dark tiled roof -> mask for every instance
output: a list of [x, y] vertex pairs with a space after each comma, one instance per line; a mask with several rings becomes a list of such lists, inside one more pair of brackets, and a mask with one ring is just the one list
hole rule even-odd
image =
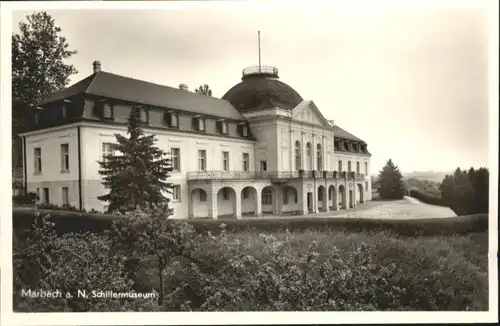
[[352, 140], [365, 143], [364, 142], [363, 140], [355, 136], [343, 129], [336, 125], [333, 126], [334, 130], [334, 137], [348, 140]]
[[303, 100], [301, 96], [291, 87], [275, 78], [269, 78], [263, 75], [258, 75], [254, 76], [245, 76], [241, 82], [230, 89], [222, 98], [229, 101], [236, 108], [241, 112], [245, 112], [254, 109], [265, 109], [273, 107], [273, 105], [277, 105], [283, 108], [291, 110]]
[[77, 83], [59, 92], [55, 93], [40, 104], [44, 104], [82, 93], [149, 105], [187, 111], [195, 113], [211, 115], [223, 118], [238, 120], [245, 120], [239, 112], [228, 101], [213, 97], [202, 95], [192, 92], [139, 80], [110, 73], [101, 71], [92, 75]]

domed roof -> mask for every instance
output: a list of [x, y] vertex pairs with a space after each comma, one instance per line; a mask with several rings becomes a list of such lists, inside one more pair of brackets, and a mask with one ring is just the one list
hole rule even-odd
[[261, 109], [265, 109], [278, 106], [282, 108], [290, 110], [303, 101], [302, 97], [290, 86], [278, 80], [278, 70], [273, 67], [251, 67], [243, 70], [242, 81], [230, 89], [222, 98], [228, 101], [237, 109], [241, 112], [246, 112], [250, 110]]

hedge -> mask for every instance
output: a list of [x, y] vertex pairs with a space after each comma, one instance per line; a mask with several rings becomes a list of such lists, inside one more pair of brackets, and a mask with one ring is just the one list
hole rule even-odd
[[[191, 224], [199, 232], [205, 232], [210, 231], [215, 233], [219, 230], [222, 223], [226, 224], [226, 229], [234, 231], [255, 230], [266, 232], [270, 232], [287, 229], [293, 231], [311, 229], [326, 231], [345, 230], [356, 232], [363, 231], [367, 232], [390, 231], [397, 234], [407, 236], [464, 234], [488, 231], [488, 214], [476, 214], [456, 217], [444, 218], [414, 219], [366, 219], [360, 218], [290, 217], [275, 219], [257, 218], [237, 220], [233, 219], [221, 219], [217, 220], [205, 219], [172, 220], [172, 222], [185, 221]], [[105, 214], [96, 214], [55, 210], [39, 210], [40, 214], [49, 214], [54, 222], [56, 230], [59, 234], [73, 232], [84, 232], [101, 233], [110, 228], [114, 219], [121, 217]], [[19, 235], [30, 228], [34, 217], [33, 210], [28, 208], [13, 208], [13, 230]]]
[[416, 198], [417, 199], [425, 203], [441, 206], [449, 207], [449, 206], [445, 204], [441, 197], [428, 194], [419, 190], [415, 189], [410, 189], [410, 197]]

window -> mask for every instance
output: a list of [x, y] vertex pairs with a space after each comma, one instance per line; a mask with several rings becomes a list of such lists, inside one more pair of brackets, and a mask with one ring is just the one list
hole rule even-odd
[[352, 168], [351, 165], [351, 161], [348, 161], [348, 172], [351, 172]]
[[148, 121], [148, 112], [144, 109], [140, 109], [140, 121], [143, 123], [147, 123]]
[[318, 190], [318, 200], [319, 200], [323, 201], [324, 199], [324, 188], [322, 187], [321, 186]]
[[206, 150], [198, 150], [198, 170], [201, 171], [206, 171]]
[[41, 148], [34, 148], [34, 169], [35, 173], [41, 173], [42, 171], [42, 161], [41, 152]]
[[174, 113], [170, 113], [170, 127], [174, 127], [174, 128], [178, 127], [178, 115]]
[[48, 204], [50, 202], [49, 193], [49, 188], [43, 188], [44, 199], [43, 197], [43, 199], [44, 203]]
[[351, 146], [353, 146], [353, 150], [357, 152], [358, 152], [358, 144], [355, 143]]
[[249, 172], [249, 154], [247, 153], [243, 153], [243, 171], [247, 172], [248, 170]]
[[171, 158], [172, 170], [175, 171], [180, 171], [180, 148], [171, 148]]
[[102, 114], [103, 118], [108, 119], [112, 119], [113, 115], [113, 109], [111, 104], [109, 103], [104, 103], [103, 105], [103, 109]]
[[217, 122], [218, 131], [222, 134], [228, 134], [228, 122], [224, 120], [221, 120]]
[[224, 172], [228, 172], [229, 170], [229, 152], [225, 151], [223, 151], [222, 154], [222, 168]]
[[296, 141], [295, 144], [295, 162], [296, 170], [300, 170], [301, 168], [301, 146], [299, 141]]
[[335, 148], [336, 150], [340, 150], [340, 142], [339, 141], [335, 141]]
[[289, 200], [289, 194], [288, 189], [284, 189], [283, 196], [283, 204], [288, 204]]
[[249, 197], [249, 190], [248, 188], [244, 188], [243, 191], [243, 199], [248, 199]]
[[198, 118], [198, 130], [201, 131], [205, 131], [205, 119], [201, 118]]
[[164, 112], [164, 117], [163, 121], [164, 125], [165, 125], [171, 128], [178, 128], [179, 124], [179, 118], [177, 113], [173, 112], [166, 112], [165, 114]]
[[63, 119], [67, 117], [67, 107], [66, 103], [63, 103], [61, 109], [61, 116]]
[[61, 144], [60, 148], [61, 154], [61, 171], [69, 171], [69, 144]]
[[62, 187], [62, 200], [63, 206], [69, 206], [69, 188], [67, 187]]
[[242, 135], [245, 137], [249, 136], [248, 135], [248, 127], [245, 125], [243, 125], [242, 130]]
[[298, 203], [298, 193], [297, 189], [294, 188], [294, 202], [295, 204]]
[[356, 173], [359, 174], [360, 174], [360, 162], [356, 162]]
[[368, 175], [368, 163], [366, 162], [365, 161], [364, 166], [365, 174]]
[[317, 144], [317, 169], [318, 171], [322, 171], [323, 167], [322, 166], [322, 148], [321, 144]]
[[349, 149], [348, 144], [348, 143], [346, 140], [343, 144], [344, 146], [344, 150], [348, 150]]
[[339, 172], [342, 172], [343, 168], [342, 166], [342, 162], [340, 159], [338, 162], [338, 168]]
[[260, 163], [261, 167], [261, 171], [267, 171], [267, 162], [265, 161], [261, 161]]
[[269, 188], [264, 188], [262, 192], [262, 205], [271, 205], [272, 203], [272, 190]]
[[311, 143], [308, 142], [306, 145], [306, 153], [308, 165], [308, 170], [311, 170], [313, 167], [312, 147]]
[[207, 193], [203, 190], [200, 189], [200, 199], [199, 197], [200, 202], [206, 202], [207, 200]]
[[40, 200], [40, 188], [36, 188], [36, 192], [37, 200]]
[[115, 154], [114, 153], [113, 144], [111, 143], [102, 143], [102, 160], [105, 161], [107, 160], [107, 156], [111, 156]]
[[180, 201], [181, 199], [180, 185], [173, 185], [172, 191], [173, 197], [173, 201]]
[[39, 112], [36, 112], [34, 116], [34, 121], [35, 125], [38, 125], [39, 124], [39, 120], [40, 114]]
[[222, 190], [223, 200], [229, 200], [229, 192], [228, 188], [223, 188]]

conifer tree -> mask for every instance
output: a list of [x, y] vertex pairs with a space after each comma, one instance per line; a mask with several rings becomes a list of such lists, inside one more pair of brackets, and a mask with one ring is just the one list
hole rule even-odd
[[98, 196], [98, 200], [109, 202], [108, 212], [118, 211], [123, 212], [134, 210], [145, 204], [153, 204], [158, 205], [168, 203], [165, 193], [171, 193], [172, 185], [166, 181], [170, 176], [171, 169], [170, 159], [166, 157], [166, 153], [154, 145], [156, 141], [155, 135], [145, 136], [141, 126], [140, 116], [141, 112], [141, 107], [134, 107], [131, 111], [128, 121], [128, 138], [115, 133], [117, 144], [112, 145], [113, 154], [105, 156], [102, 161], [98, 162], [100, 166], [99, 174], [104, 177], [103, 184], [109, 191], [108, 195]]
[[404, 197], [405, 191], [402, 175], [397, 167], [390, 158], [386, 164], [380, 172], [377, 180], [378, 192], [381, 198], [386, 199], [401, 199]]

